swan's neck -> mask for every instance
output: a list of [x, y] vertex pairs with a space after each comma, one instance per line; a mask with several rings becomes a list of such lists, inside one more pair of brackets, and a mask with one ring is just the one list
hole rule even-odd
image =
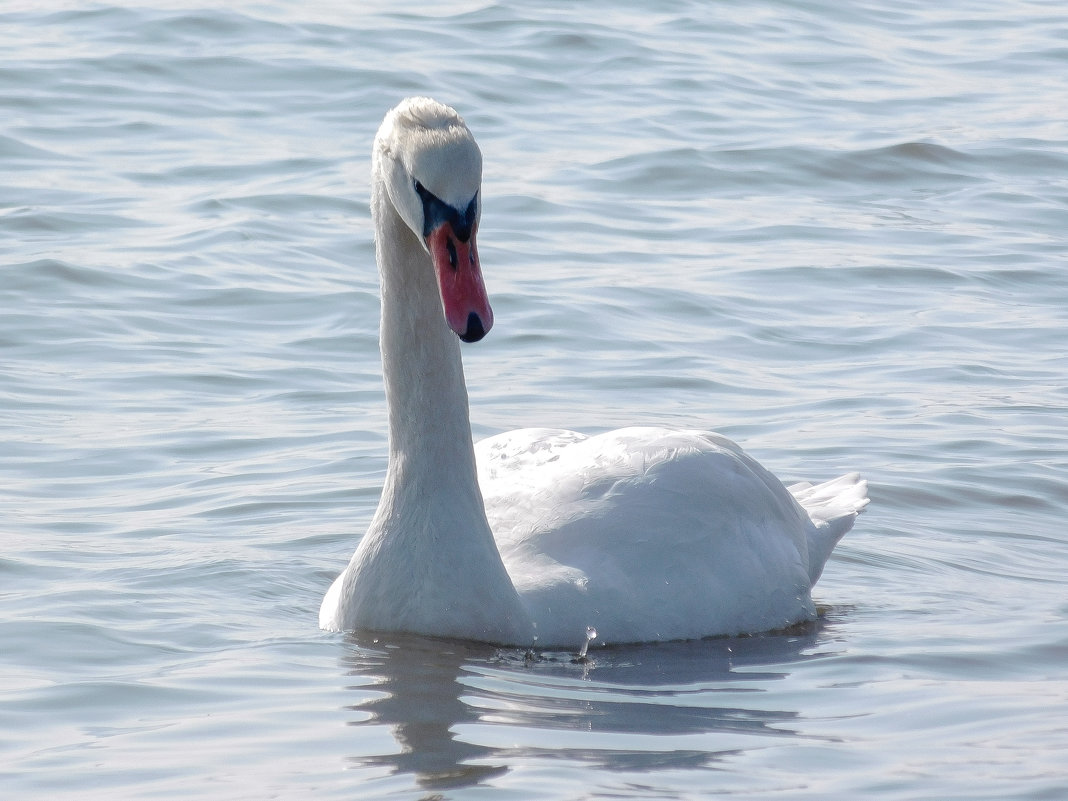
[[447, 490], [467, 496], [481, 506], [470, 427], [468, 400], [458, 339], [445, 324], [434, 273], [428, 256], [416, 237], [383, 197], [376, 212], [377, 247], [382, 293], [381, 345], [389, 421], [389, 473], [392, 492], [426, 498], [425, 493]]
[[389, 459], [386, 479], [377, 513], [354, 558], [353, 590], [359, 626], [505, 642], [528, 643], [533, 630], [503, 563], [487, 521], [477, 477], [466, 390], [458, 340], [445, 323], [433, 267], [416, 236], [400, 218], [379, 185], [372, 199], [382, 291], [381, 345], [389, 421]]

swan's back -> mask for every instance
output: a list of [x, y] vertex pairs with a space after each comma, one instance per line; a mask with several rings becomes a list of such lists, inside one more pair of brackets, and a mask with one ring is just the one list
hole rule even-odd
[[557, 430], [522, 430], [494, 437], [477, 444], [479, 473], [487, 514], [503, 559], [544, 643], [580, 642], [587, 625], [596, 628], [602, 638], [613, 643], [676, 639], [777, 629], [815, 615], [809, 591], [831, 550], [864, 505], [863, 484], [848, 476], [821, 487], [800, 486], [801, 501], [733, 442], [713, 434], [652, 428], [628, 428], [593, 437]]

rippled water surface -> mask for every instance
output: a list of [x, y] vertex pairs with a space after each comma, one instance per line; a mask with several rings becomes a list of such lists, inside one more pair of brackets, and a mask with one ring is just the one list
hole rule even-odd
[[[615, 3], [444, 3], [400, 12], [395, 4], [231, 3], [209, 6], [6, 2], [0, 9], [0, 794], [5, 798], [590, 798], [1057, 799], [1068, 797], [1068, 356], [1068, 14], [1061, 3], [660, 3], [628, 10]], [[377, 349], [378, 299], [367, 205], [370, 142], [385, 110], [415, 92], [455, 104], [478, 136], [487, 162], [479, 246], [497, 318], [489, 338], [464, 350], [476, 437], [532, 424], [596, 431], [638, 421], [704, 427], [732, 436], [787, 482], [860, 470], [871, 482], [872, 506], [835, 552], [815, 592], [824, 617], [803, 630], [745, 638], [591, 650], [592, 661], [418, 638], [343, 637], [317, 631], [318, 602], [369, 522], [385, 470], [385, 417]]]

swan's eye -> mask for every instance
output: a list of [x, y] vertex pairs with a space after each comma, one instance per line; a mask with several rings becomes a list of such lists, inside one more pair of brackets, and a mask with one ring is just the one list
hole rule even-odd
[[421, 201], [423, 209], [423, 237], [429, 236], [430, 232], [443, 223], [449, 223], [452, 227], [454, 234], [460, 242], [467, 242], [472, 236], [477, 214], [478, 204], [478, 194], [476, 193], [463, 212], [438, 198], [417, 180], [413, 180], [414, 188]]
[[476, 193], [470, 202], [464, 214], [464, 221], [467, 228], [473, 228], [477, 214], [478, 202], [478, 193]]

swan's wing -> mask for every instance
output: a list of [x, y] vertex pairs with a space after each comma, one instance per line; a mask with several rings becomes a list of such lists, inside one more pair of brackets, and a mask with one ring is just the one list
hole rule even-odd
[[485, 487], [498, 484], [506, 486], [512, 481], [522, 481], [522, 476], [537, 471], [545, 465], [558, 461], [563, 450], [569, 446], [587, 439], [586, 435], [563, 429], [537, 428], [525, 428], [502, 433], [480, 441], [475, 446], [476, 459], [480, 486]]
[[729, 439], [706, 432], [634, 426], [590, 437], [563, 430], [527, 429], [492, 437], [477, 446], [480, 483], [488, 514], [499, 544], [517, 544], [531, 538], [534, 547], [549, 548], [552, 542], [566, 550], [574, 540], [570, 524], [578, 523], [587, 542], [605, 538], [596, 544], [607, 553], [627, 543], [655, 541], [662, 536], [666, 542], [706, 541], [726, 530], [743, 529], [751, 523], [781, 522], [792, 539], [798, 540], [798, 526], [807, 527], [808, 518], [793, 496], [776, 478]]
[[588, 624], [613, 641], [669, 639], [771, 629], [815, 614], [809, 594], [808, 532], [813, 525], [802, 507], [779, 481], [728, 439], [701, 432], [632, 427], [588, 438], [563, 434], [521, 438], [544, 444], [543, 450], [515, 449], [523, 459], [531, 453], [549, 454], [523, 469], [485, 470], [482, 488], [489, 520], [507, 569], [546, 642], [577, 642]]

